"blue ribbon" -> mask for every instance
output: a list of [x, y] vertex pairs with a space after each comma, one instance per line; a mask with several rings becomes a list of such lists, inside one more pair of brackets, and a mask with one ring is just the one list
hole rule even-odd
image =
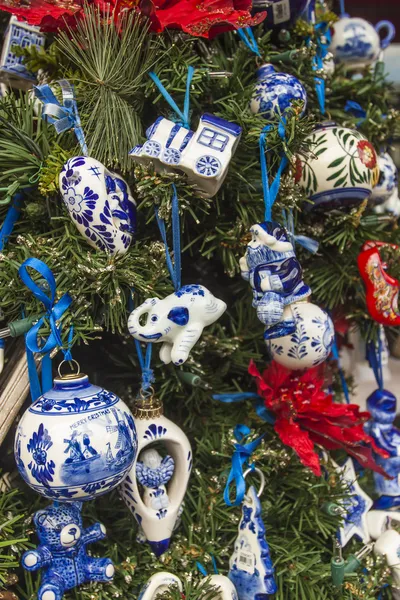
[[72, 84], [66, 80], [58, 80], [62, 92], [63, 104], [59, 102], [49, 85], [38, 86], [34, 86], [35, 95], [43, 104], [42, 116], [49, 122], [53, 124], [58, 134], [73, 128], [84, 155], [88, 155], [88, 151], [83, 130], [81, 124], [76, 102], [74, 88]]
[[[331, 35], [328, 23], [324, 22], [320, 22], [313, 27], [316, 34], [317, 51], [312, 66], [313, 70], [323, 70], [323, 61], [327, 54], [331, 40]], [[315, 86], [318, 101], [321, 113], [325, 115], [325, 81], [323, 78], [315, 76], [315, 80], [316, 88]]]
[[255, 400], [254, 408], [258, 416], [263, 420], [273, 425], [275, 422], [275, 418], [273, 414], [269, 411], [266, 408], [262, 397], [255, 393], [247, 392], [239, 392], [237, 393], [213, 394], [213, 399], [227, 404], [238, 403], [247, 400]]
[[12, 232], [15, 224], [19, 217], [23, 199], [23, 195], [19, 193], [13, 197], [12, 203], [9, 207], [7, 213], [0, 230], [0, 251], [3, 251], [8, 239]]
[[342, 387], [345, 398], [347, 404], [350, 404], [350, 396], [348, 388], [343, 369], [342, 368], [339, 354], [337, 344], [336, 336], [334, 336], [333, 344], [331, 350], [333, 358], [337, 361], [338, 369]]
[[366, 346], [366, 357], [373, 371], [379, 390], [383, 391], [383, 378], [382, 355], [382, 341], [379, 335], [378, 344], [377, 344], [372, 340], [368, 340]]
[[167, 267], [176, 292], [181, 288], [181, 258], [180, 235], [179, 203], [175, 184], [172, 184], [173, 191], [172, 202], [172, 225], [173, 243], [174, 263], [172, 260], [169, 250], [167, 240], [165, 222], [159, 215], [157, 207], [155, 207], [155, 213], [160, 232], [165, 248], [166, 259]]
[[345, 0], [339, 0], [340, 4], [340, 17], [347, 17], [349, 16], [347, 12], [346, 14], [345, 7]]
[[183, 113], [180, 109], [169, 93], [163, 85], [157, 75], [152, 71], [148, 73], [150, 77], [156, 85], [159, 90], [164, 98], [173, 110], [176, 112], [180, 119], [181, 123], [185, 128], [190, 129], [189, 120], [190, 92], [190, 88], [195, 69], [189, 65], [188, 70], [186, 85], [186, 89], [184, 103], [184, 108]]
[[344, 110], [350, 114], [351, 114], [359, 119], [357, 125], [357, 126], [363, 123], [366, 119], [367, 115], [366, 111], [362, 108], [360, 104], [354, 101], [348, 100], [347, 101], [345, 105]]
[[251, 51], [259, 57], [262, 58], [259, 50], [258, 43], [250, 26], [245, 28], [237, 30], [237, 33], [240, 38]]
[[[149, 391], [149, 389], [155, 381], [154, 372], [150, 365], [151, 365], [152, 353], [152, 343], [146, 343], [146, 350], [144, 355], [141, 346], [140, 341], [134, 338], [134, 341], [137, 354], [142, 375], [141, 384], [141, 390], [145, 396]], [[134, 305], [132, 295], [130, 295], [128, 301], [128, 306], [130, 311], [134, 310]]]
[[[246, 488], [246, 484], [243, 475], [244, 465], [248, 468], [253, 468], [249, 462], [252, 455], [263, 439], [263, 435], [251, 442], [247, 443], [242, 443], [251, 430], [246, 425], [236, 425], [234, 432], [234, 436], [238, 443], [234, 445], [235, 449], [232, 458], [232, 466], [228, 478], [224, 492], [224, 501], [229, 506], [237, 506], [241, 504], [244, 498]], [[231, 503], [230, 496], [230, 484], [235, 481], [236, 491], [235, 500]]]
[[300, 245], [313, 254], [316, 254], [319, 248], [319, 242], [313, 239], [306, 236], [300, 235], [296, 235], [294, 231], [294, 225], [293, 210], [289, 208], [288, 215], [284, 209], [282, 211], [283, 222], [286, 229], [291, 239], [296, 243]]
[[[288, 163], [286, 156], [282, 157], [276, 176], [271, 185], [269, 185], [268, 176], [268, 169], [266, 157], [267, 146], [266, 145], [266, 134], [272, 129], [273, 125], [267, 125], [262, 131], [259, 138], [260, 160], [261, 171], [263, 192], [265, 208], [265, 221], [272, 221], [272, 207], [276, 199], [280, 185], [281, 175]], [[283, 121], [278, 124], [278, 133], [282, 140], [285, 136], [285, 122]]]

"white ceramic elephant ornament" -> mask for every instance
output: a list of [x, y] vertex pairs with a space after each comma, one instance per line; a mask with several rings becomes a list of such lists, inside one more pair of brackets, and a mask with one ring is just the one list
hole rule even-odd
[[[202, 334], [203, 328], [217, 321], [226, 310], [227, 306], [223, 301], [215, 298], [209, 290], [201, 285], [191, 284], [182, 287], [177, 291], [163, 299], [153, 298], [148, 299], [131, 313], [128, 320], [128, 328], [131, 335], [136, 339], [142, 341], [162, 343], [160, 358], [165, 364], [172, 362], [177, 365], [183, 364], [187, 359], [191, 350]], [[147, 313], [147, 320], [144, 325], [140, 325], [140, 318]]]

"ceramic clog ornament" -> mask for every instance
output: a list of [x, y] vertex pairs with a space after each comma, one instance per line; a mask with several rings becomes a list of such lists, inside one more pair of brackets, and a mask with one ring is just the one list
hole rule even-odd
[[268, 221], [254, 225], [250, 230], [253, 239], [248, 243], [245, 255], [240, 260], [241, 276], [249, 282], [253, 292], [253, 306], [256, 310], [259, 320], [265, 325], [264, 338], [272, 359], [290, 369], [299, 369], [308, 368], [323, 363], [329, 355], [334, 337], [333, 323], [327, 313], [317, 306], [307, 301], [312, 289], [303, 282], [301, 266], [295, 255], [294, 248], [285, 229], [277, 222]]
[[[136, 339], [140, 341], [162, 343], [160, 358], [164, 364], [168, 364], [172, 361], [175, 365], [181, 365], [186, 361], [193, 347], [200, 337], [204, 327], [210, 325], [220, 318], [227, 308], [225, 302], [214, 297], [212, 293], [205, 287], [195, 284], [191, 284], [182, 287], [172, 294], [163, 299], [153, 298], [148, 299], [131, 313], [128, 320], [128, 328], [131, 335]], [[144, 325], [140, 323], [142, 315], [147, 315], [147, 320]]]
[[258, 114], [269, 120], [277, 120], [292, 105], [293, 101], [298, 100], [302, 101], [302, 107], [299, 116], [303, 115], [306, 109], [307, 101], [307, 96], [305, 88], [297, 78], [287, 73], [281, 73], [277, 72], [272, 64], [266, 63], [257, 70], [257, 83], [250, 104], [250, 109], [253, 114]]
[[317, 127], [315, 131], [306, 138], [305, 142], [309, 147], [309, 153], [307, 157], [297, 155], [294, 166], [295, 180], [305, 191], [309, 199], [314, 200], [314, 206], [343, 206], [361, 202], [370, 195], [379, 178], [379, 167], [376, 153], [372, 145], [360, 132], [343, 127], [332, 122], [326, 122]]
[[136, 204], [126, 182], [118, 175], [110, 171], [100, 162], [90, 157], [84, 156], [77, 156], [68, 160], [61, 172], [59, 178], [60, 192], [65, 205], [72, 219], [80, 233], [84, 236], [92, 247], [105, 251], [111, 254], [126, 254], [136, 230]]
[[[120, 488], [121, 496], [141, 527], [151, 548], [158, 557], [168, 549], [186, 491], [192, 466], [192, 452], [190, 444], [185, 434], [178, 426], [163, 415], [161, 402], [152, 399], [150, 407], [146, 408], [137, 407], [134, 412], [138, 443], [138, 454]], [[167, 455], [162, 459], [158, 451], [162, 445]], [[143, 492], [138, 489], [141, 484]], [[155, 442], [158, 450], [154, 449]]]
[[385, 152], [378, 155], [379, 180], [373, 189], [369, 199], [370, 204], [377, 206], [382, 204], [389, 200], [397, 188], [398, 182], [398, 170], [391, 156], [386, 152]]
[[54, 387], [40, 397], [26, 410], [18, 426], [15, 441], [15, 458], [20, 473], [27, 484], [39, 493], [49, 498], [68, 501], [92, 499], [113, 489], [124, 479], [137, 455], [137, 437], [134, 419], [129, 409], [123, 401], [113, 393], [90, 383], [86, 375], [78, 374], [64, 377], [60, 376], [54, 380]]
[[[374, 26], [364, 19], [352, 17], [345, 15], [333, 24], [331, 42], [329, 49], [334, 57], [336, 62], [343, 64], [350, 70], [361, 69], [377, 61], [380, 56], [381, 51], [387, 48], [395, 35], [395, 28], [393, 24], [388, 21], [381, 21]], [[381, 41], [379, 33], [386, 29], [386, 35]]]

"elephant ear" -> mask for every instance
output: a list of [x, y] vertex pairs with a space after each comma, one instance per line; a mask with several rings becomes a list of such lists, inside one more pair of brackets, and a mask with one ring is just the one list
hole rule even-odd
[[167, 318], [176, 324], [182, 326], [187, 325], [187, 324], [189, 320], [189, 312], [188, 308], [180, 306], [172, 308], [168, 314]]

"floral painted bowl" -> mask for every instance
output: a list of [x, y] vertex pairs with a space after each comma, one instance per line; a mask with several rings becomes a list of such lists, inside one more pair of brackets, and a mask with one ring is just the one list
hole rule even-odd
[[126, 254], [136, 230], [136, 204], [126, 183], [122, 178], [110, 171], [100, 162], [90, 157], [78, 156], [67, 161], [60, 174], [59, 181], [61, 196], [68, 211], [77, 228], [92, 247], [114, 254]]
[[322, 124], [304, 140], [310, 146], [310, 154], [306, 157], [298, 155], [295, 160], [295, 181], [299, 183], [310, 199], [314, 201], [314, 205], [325, 205], [329, 204], [340, 206], [353, 204], [361, 202], [371, 194], [373, 188], [378, 182], [379, 174], [378, 159], [373, 146], [360, 132], [337, 125], [331, 122]]

